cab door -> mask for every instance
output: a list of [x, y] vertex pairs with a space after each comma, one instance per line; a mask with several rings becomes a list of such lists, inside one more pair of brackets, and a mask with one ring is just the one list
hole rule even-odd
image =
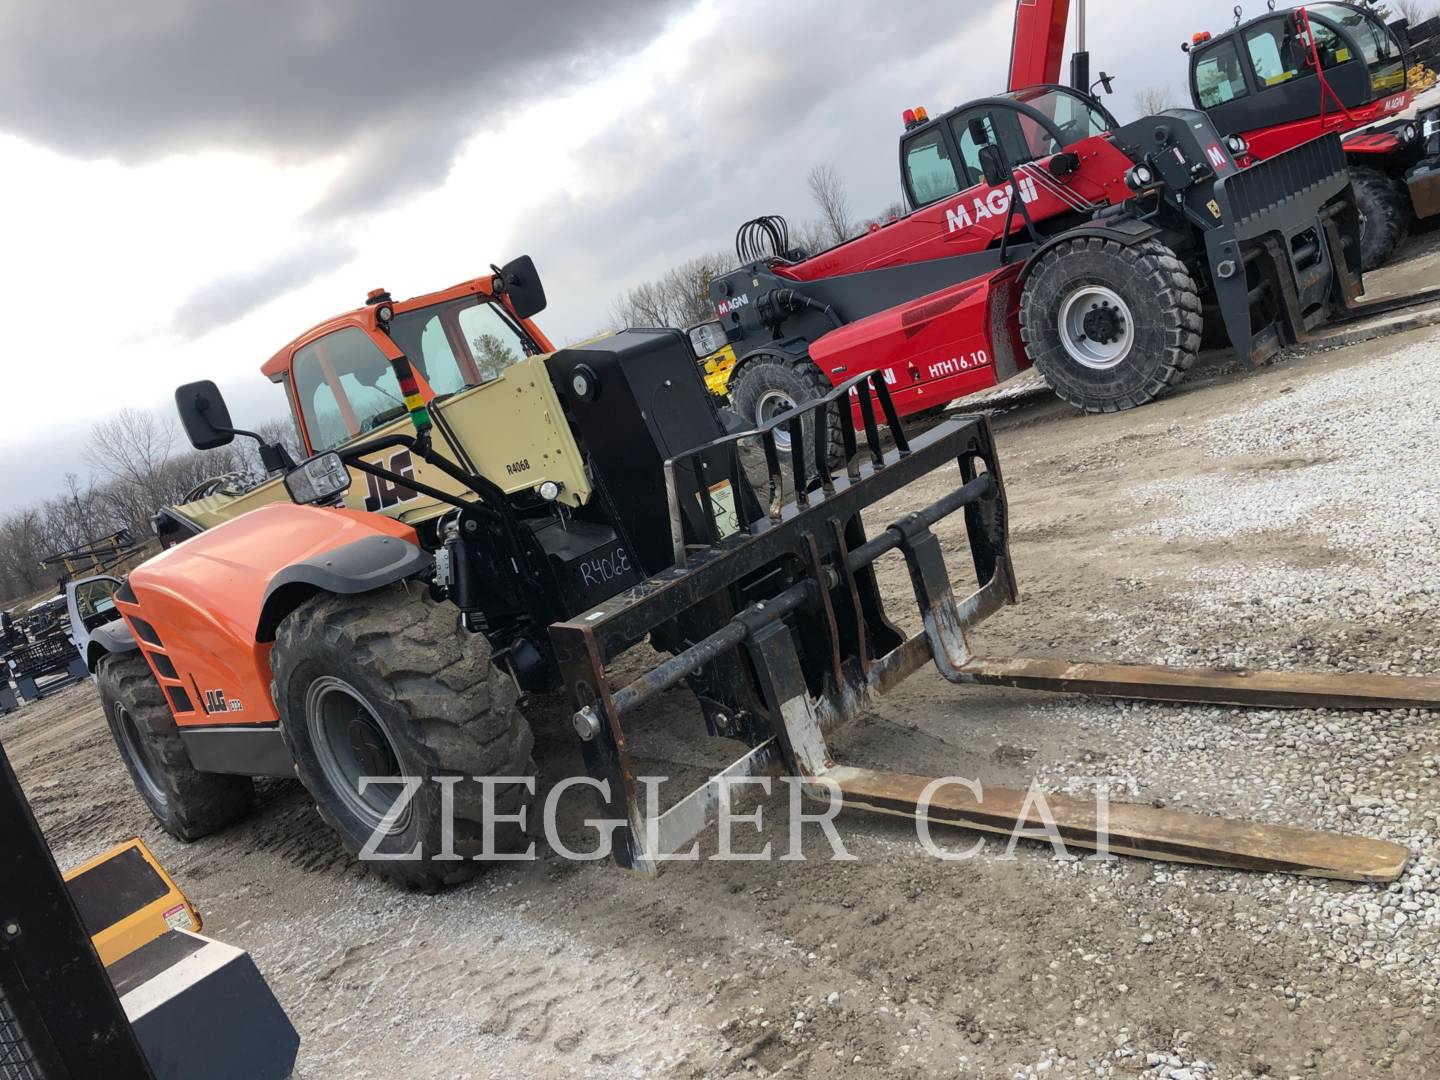
[[68, 582], [66, 586], [66, 603], [72, 640], [81, 656], [85, 656], [88, 643], [96, 629], [121, 617], [114, 604], [114, 595], [122, 585], [120, 580], [110, 576], [96, 576]]

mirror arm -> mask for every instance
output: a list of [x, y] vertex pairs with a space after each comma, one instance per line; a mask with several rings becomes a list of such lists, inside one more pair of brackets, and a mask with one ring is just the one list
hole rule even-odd
[[1000, 144], [996, 141], [987, 145], [996, 153], [1008, 178], [1011, 194], [1003, 226], [999, 255], [1002, 266], [1006, 263], [1010, 239], [1011, 229], [1017, 205], [1026, 224], [1031, 241], [1038, 246], [1041, 241], [1033, 221], [1028, 211], [1013, 168]]
[[218, 426], [211, 424], [215, 431], [225, 434], [248, 437], [264, 445], [265, 441], [263, 437], [256, 433], [247, 430]]

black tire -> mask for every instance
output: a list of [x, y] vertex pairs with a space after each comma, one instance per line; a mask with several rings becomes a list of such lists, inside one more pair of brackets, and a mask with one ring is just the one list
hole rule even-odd
[[[729, 385], [732, 405], [748, 427], [757, 427], [784, 409], [785, 400], [800, 405], [831, 393], [835, 388], [821, 370], [807, 357], [787, 357], [769, 354], [748, 357], [739, 368], [738, 378], [732, 378]], [[829, 460], [832, 466], [841, 463], [843, 452], [840, 424], [831, 417], [827, 422], [825, 434]], [[810, 462], [814, 462], [814, 413], [804, 420], [804, 438]], [[787, 438], [777, 431], [777, 443]]]
[[[383, 876], [430, 891], [465, 880], [480, 870], [484, 823], [482, 787], [475, 777], [534, 776], [532, 731], [516, 707], [516, 691], [510, 678], [494, 668], [486, 638], [460, 628], [455, 607], [432, 601], [426, 590], [403, 582], [372, 593], [351, 596], [319, 595], [306, 602], [280, 624], [271, 658], [272, 692], [299, 776], [322, 816], [353, 855], [359, 856], [399, 790], [394, 787], [370, 786], [370, 801], [359, 793], [358, 775], [399, 775], [422, 781], [405, 816], [373, 849], [381, 854], [409, 853], [419, 847], [419, 859], [375, 859], [368, 864]], [[453, 787], [455, 861], [433, 859], [442, 852], [442, 788], [439, 777], [462, 777]], [[534, 794], [518, 782], [494, 790], [495, 814], [515, 814], [532, 803]], [[496, 823], [493, 852], [515, 852], [530, 842], [519, 826]], [[346, 777], [355, 777], [355, 791], [349, 791]]]
[[173, 837], [188, 842], [204, 837], [245, 817], [254, 802], [254, 782], [248, 777], [199, 772], [192, 767], [169, 706], [144, 657], [138, 653], [111, 654], [100, 659], [97, 675], [98, 688], [109, 728], [137, 790], [160, 826]]
[[1131, 247], [1100, 238], [1081, 237], [1063, 242], [1042, 257], [1025, 283], [1019, 314], [1021, 336], [1030, 359], [1059, 397], [1086, 412], [1114, 412], [1141, 406], [1161, 396], [1184, 378], [1199, 351], [1203, 309], [1195, 282], [1186, 267], [1167, 246], [1153, 239]]
[[1352, 167], [1349, 171], [1361, 220], [1360, 243], [1362, 270], [1368, 272], [1386, 264], [1402, 241], [1413, 217], [1413, 211], [1408, 193], [1393, 177], [1374, 169], [1365, 167]]

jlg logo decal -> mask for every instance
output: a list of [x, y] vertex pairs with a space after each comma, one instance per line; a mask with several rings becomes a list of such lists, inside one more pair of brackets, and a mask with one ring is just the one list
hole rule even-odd
[[[366, 473], [367, 493], [364, 503], [365, 511], [378, 512], [419, 497], [418, 493], [408, 486]], [[404, 479], [414, 480], [413, 460], [410, 451], [402, 450], [393, 455], [381, 466]]]
[[[952, 233], [972, 226], [980, 221], [1004, 215], [1009, 208], [1011, 200], [1011, 189], [1008, 185], [1004, 188], [994, 188], [983, 198], [979, 197], [973, 198], [973, 212], [962, 203], [951, 209], [946, 209], [947, 232]], [[1018, 185], [1023, 204], [1029, 204], [1038, 200], [1038, 192], [1034, 178], [1021, 178]]]
[[227, 699], [223, 688], [204, 692], [206, 713], [219, 713], [243, 711], [243, 705], [239, 698]]

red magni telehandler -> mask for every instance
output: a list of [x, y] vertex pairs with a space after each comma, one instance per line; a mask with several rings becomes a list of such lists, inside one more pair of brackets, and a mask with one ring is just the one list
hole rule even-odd
[[1202, 111], [1175, 109], [1122, 126], [1095, 96], [1057, 83], [1069, 0], [1019, 1], [1011, 90], [931, 117], [923, 109], [906, 110], [898, 154], [908, 214], [814, 256], [792, 249], [782, 220], [764, 217], [743, 225], [736, 239], [740, 268], [711, 282], [711, 299], [739, 361], [730, 381], [731, 401], [745, 424], [763, 422], [867, 370], [881, 369], [901, 414], [926, 413], [1035, 365], [1061, 398], [1089, 412], [1117, 411], [1150, 402], [1178, 382], [1197, 356], [1206, 313], [1248, 364], [1304, 338], [1359, 292], [1358, 218], [1338, 136], [1313, 140], [1244, 170], [1235, 161], [1244, 143], [1224, 138]]
[[1428, 217], [1440, 213], [1440, 109], [1431, 107], [1414, 115], [1415, 93], [1410, 84], [1413, 59], [1402, 40], [1369, 5], [1325, 2], [1265, 13], [1217, 35], [1201, 30], [1183, 47], [1190, 55], [1190, 88], [1195, 107], [1204, 110], [1222, 134], [1243, 137], [1253, 160], [1267, 159], [1329, 132], [1340, 133], [1360, 215], [1362, 266], [1367, 272], [1388, 261], [1415, 216]]

